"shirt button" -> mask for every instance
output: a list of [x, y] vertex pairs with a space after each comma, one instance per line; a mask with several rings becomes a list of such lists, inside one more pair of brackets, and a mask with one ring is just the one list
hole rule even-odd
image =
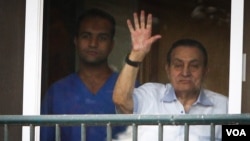
[[181, 111], [182, 114], [185, 112]]

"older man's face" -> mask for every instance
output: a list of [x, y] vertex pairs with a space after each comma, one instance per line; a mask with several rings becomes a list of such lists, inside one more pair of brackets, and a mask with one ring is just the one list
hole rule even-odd
[[204, 65], [204, 57], [202, 53], [198, 48], [194, 47], [185, 47], [181, 46], [174, 49], [171, 56], [171, 61], [169, 65], [166, 65], [166, 69], [169, 79], [172, 84], [174, 88], [176, 93], [183, 92], [193, 93], [197, 93], [199, 91], [202, 84], [204, 78], [207, 72], [207, 68]]

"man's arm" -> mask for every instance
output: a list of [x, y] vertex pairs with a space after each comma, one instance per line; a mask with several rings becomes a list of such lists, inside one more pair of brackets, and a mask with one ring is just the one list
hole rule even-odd
[[[141, 10], [140, 16], [140, 20], [138, 17], [136, 13], [134, 13], [134, 28], [130, 20], [126, 21], [131, 35], [132, 47], [131, 51], [128, 57], [128, 59], [134, 62], [142, 62], [147, 53], [150, 51], [152, 43], [162, 37], [158, 35], [151, 36], [152, 28], [152, 15], [148, 13], [147, 20], [145, 20], [145, 12]], [[126, 63], [121, 71], [115, 86], [113, 96], [113, 100], [115, 104], [117, 109], [119, 113], [129, 114], [133, 113], [133, 99], [132, 94], [137, 76], [139, 68], [133, 66]]]

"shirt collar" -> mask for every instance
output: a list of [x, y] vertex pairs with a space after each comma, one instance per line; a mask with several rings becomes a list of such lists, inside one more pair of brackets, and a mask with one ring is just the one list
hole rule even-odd
[[[194, 105], [197, 104], [201, 104], [205, 106], [213, 106], [213, 104], [209, 98], [205, 95], [204, 89], [203, 88], [200, 92], [199, 96], [197, 100], [194, 104]], [[170, 88], [170, 89], [166, 91], [162, 99], [163, 102], [172, 102], [177, 100], [177, 98], [175, 94], [174, 87], [173, 89], [172, 84]]]
[[209, 96], [208, 98], [205, 94], [204, 89], [202, 89], [197, 100], [194, 104], [201, 104], [205, 106], [213, 106], [214, 105], [209, 98]]
[[171, 84], [171, 86], [170, 89], [167, 90], [164, 95], [162, 99], [162, 101], [167, 102], [172, 102], [177, 100], [177, 97], [176, 96], [173, 88]]

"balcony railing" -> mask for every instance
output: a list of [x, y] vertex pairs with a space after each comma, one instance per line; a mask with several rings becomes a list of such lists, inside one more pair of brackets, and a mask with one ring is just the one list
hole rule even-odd
[[12, 125], [24, 127], [28, 126], [30, 130], [30, 141], [34, 141], [35, 137], [35, 127], [39, 127], [47, 125], [55, 126], [56, 134], [56, 141], [60, 141], [60, 127], [65, 125], [70, 126], [81, 126], [82, 136], [80, 141], [85, 141], [86, 134], [85, 131], [86, 126], [106, 126], [107, 132], [107, 140], [110, 141], [112, 140], [111, 134], [111, 127], [117, 125], [125, 125], [132, 126], [132, 136], [130, 140], [137, 141], [137, 127], [141, 125], [156, 125], [160, 128], [158, 128], [159, 141], [163, 141], [163, 125], [185, 125], [184, 137], [184, 141], [188, 141], [189, 125], [210, 125], [211, 137], [211, 141], [215, 141], [215, 125], [239, 125], [241, 124], [246, 125], [250, 125], [250, 114], [229, 114], [207, 115], [146, 115], [127, 115], [117, 114], [115, 115], [42, 115], [34, 116], [12, 115], [0, 115], [0, 124], [3, 128], [4, 134], [3, 141], [8, 141], [9, 132], [8, 128]]

